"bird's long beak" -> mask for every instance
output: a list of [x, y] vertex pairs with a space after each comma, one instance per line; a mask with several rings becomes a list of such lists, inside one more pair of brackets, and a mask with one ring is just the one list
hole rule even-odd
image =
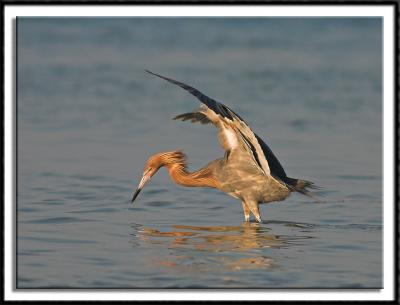
[[131, 201], [133, 203], [136, 198], [139, 194], [141, 190], [142, 190], [144, 186], [150, 179], [150, 174], [144, 174], [135, 192]]

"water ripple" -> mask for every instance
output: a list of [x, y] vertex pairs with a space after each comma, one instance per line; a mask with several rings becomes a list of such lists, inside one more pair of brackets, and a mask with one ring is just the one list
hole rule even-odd
[[94, 220], [78, 218], [74, 217], [52, 217], [50, 218], [44, 218], [33, 220], [25, 221], [25, 223], [47, 224], [59, 224], [66, 223], [83, 222], [94, 221]]
[[71, 239], [69, 238], [56, 238], [36, 237], [32, 237], [22, 236], [18, 238], [22, 240], [28, 240], [44, 242], [53, 243], [62, 243], [60, 244], [67, 243], [86, 244], [93, 244], [97, 243], [96, 241], [92, 240]]
[[112, 208], [97, 208], [96, 209], [86, 210], [82, 210], [70, 211], [67, 213], [79, 214], [89, 213], [87, 214], [95, 213], [109, 213], [113, 212], [118, 211], [118, 209]]
[[262, 223], [267, 224], [280, 224], [289, 227], [294, 227], [310, 229], [324, 228], [331, 229], [339, 229], [348, 230], [352, 229], [357, 230], [382, 230], [382, 225], [362, 224], [336, 224], [338, 225], [330, 224], [315, 224], [298, 222], [282, 221], [276, 221], [273, 220], [269, 221], [265, 221]]

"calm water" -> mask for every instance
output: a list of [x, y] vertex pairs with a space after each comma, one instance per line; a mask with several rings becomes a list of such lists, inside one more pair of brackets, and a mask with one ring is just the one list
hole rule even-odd
[[[381, 23], [379, 19], [364, 18], [354, 19], [173, 19], [66, 19], [38, 19], [18, 18], [18, 105], [17, 288], [57, 287], [68, 288], [161, 288], [170, 287], [235, 288], [332, 288], [355, 287], [378, 288], [382, 286], [382, 127]], [[193, 170], [223, 155], [213, 127], [172, 121], [174, 115], [190, 111], [199, 105], [195, 99], [181, 89], [145, 73], [145, 68], [188, 83], [237, 111], [272, 148], [290, 176], [311, 180], [323, 188], [317, 193], [324, 203], [317, 203], [299, 194], [294, 194], [285, 201], [261, 206], [264, 223], [244, 223], [241, 202], [216, 190], [185, 188], [174, 185], [162, 169], [141, 193], [134, 205], [128, 204], [142, 174], [144, 162], [150, 155], [160, 151], [183, 149]]]

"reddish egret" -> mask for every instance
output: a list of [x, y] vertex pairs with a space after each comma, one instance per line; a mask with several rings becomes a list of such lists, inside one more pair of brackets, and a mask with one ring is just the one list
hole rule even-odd
[[186, 156], [180, 150], [157, 153], [148, 159], [144, 168], [143, 176], [132, 199], [134, 201], [146, 183], [162, 166], [166, 167], [172, 180], [179, 185], [190, 187], [205, 187], [216, 188], [236, 198], [241, 200], [245, 219], [248, 223], [251, 212], [257, 221], [262, 222], [258, 204], [284, 200], [292, 192], [298, 192], [312, 197], [312, 193], [306, 188], [316, 188], [312, 182], [300, 179], [291, 178], [287, 176], [281, 164], [271, 150], [258, 135], [253, 132], [245, 121], [241, 117], [228, 107], [208, 97], [196, 89], [183, 83], [146, 70], [146, 72], [161, 78], [184, 89], [197, 98], [202, 104], [196, 111], [179, 115], [173, 118], [185, 121], [198, 122], [202, 124], [212, 123], [218, 130], [218, 138], [225, 152], [224, 157], [213, 161], [197, 171], [191, 172], [187, 170]]

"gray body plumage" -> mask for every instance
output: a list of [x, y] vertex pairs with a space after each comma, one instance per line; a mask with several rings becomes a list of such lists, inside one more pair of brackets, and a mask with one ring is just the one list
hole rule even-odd
[[290, 193], [289, 188], [271, 176], [263, 175], [253, 163], [249, 156], [239, 150], [237, 150], [230, 153], [228, 158], [222, 158], [215, 161], [208, 165], [208, 168], [212, 168], [214, 173], [220, 182], [222, 191], [238, 199], [245, 200], [253, 200], [259, 203], [267, 203], [273, 201], [279, 201], [285, 199]]

